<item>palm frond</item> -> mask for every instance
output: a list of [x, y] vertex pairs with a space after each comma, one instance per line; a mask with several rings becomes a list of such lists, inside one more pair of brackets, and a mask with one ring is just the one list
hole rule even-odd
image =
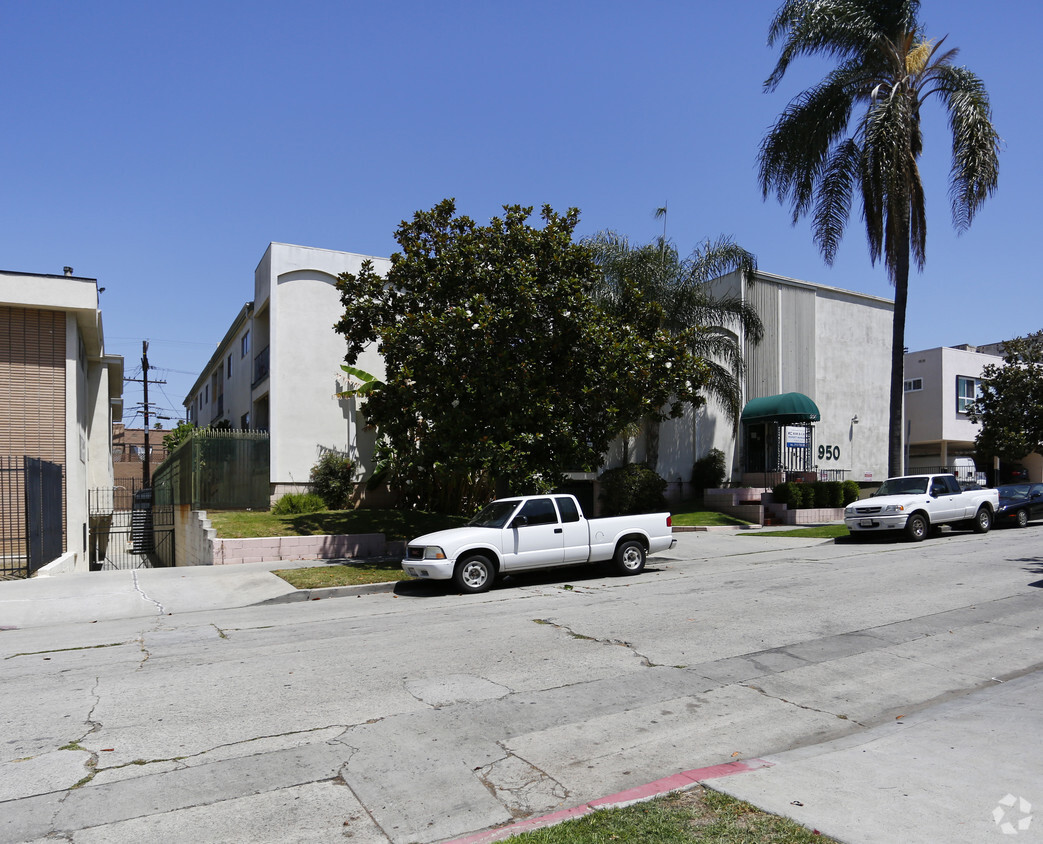
[[769, 26], [768, 44], [773, 47], [779, 40], [784, 42], [776, 66], [764, 84], [765, 91], [775, 90], [793, 60], [802, 55], [825, 55], [843, 60], [865, 56], [871, 53], [876, 35], [881, 31], [895, 31], [896, 21], [906, 16], [910, 6], [918, 6], [918, 2], [906, 0], [796, 0], [786, 0]]
[[848, 138], [834, 149], [825, 167], [820, 180], [813, 225], [814, 238], [827, 264], [832, 265], [848, 220], [853, 192], [858, 181], [862, 150], [854, 139]]
[[868, 80], [865, 68], [857, 63], [850, 62], [835, 70], [820, 84], [809, 89], [790, 102], [763, 141], [758, 159], [760, 184], [764, 198], [773, 193], [780, 203], [792, 205], [794, 224], [812, 208], [816, 189], [833, 147], [846, 137], [853, 108]]
[[1000, 138], [992, 123], [989, 98], [982, 81], [967, 68], [940, 65], [932, 70], [933, 82], [947, 109], [952, 139], [952, 164], [950, 172], [950, 196], [954, 227], [961, 233], [969, 227], [976, 213], [984, 202], [996, 189], [998, 181]]

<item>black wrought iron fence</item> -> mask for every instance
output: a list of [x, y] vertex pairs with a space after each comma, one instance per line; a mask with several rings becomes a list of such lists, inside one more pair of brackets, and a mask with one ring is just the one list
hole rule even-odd
[[25, 577], [60, 556], [64, 548], [64, 505], [62, 467], [58, 464], [26, 456], [0, 456], [0, 577]]

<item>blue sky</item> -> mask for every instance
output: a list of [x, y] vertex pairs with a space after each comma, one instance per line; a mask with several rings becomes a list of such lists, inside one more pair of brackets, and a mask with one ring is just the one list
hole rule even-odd
[[[610, 228], [644, 243], [662, 231], [653, 209], [669, 203], [668, 234], [685, 253], [701, 240], [727, 234], [755, 253], [765, 271], [890, 298], [894, 295], [883, 268], [870, 265], [860, 216], [855, 212], [834, 267], [825, 267], [804, 222], [792, 227], [788, 209], [759, 195], [755, 159], [761, 137], [791, 96], [822, 74], [823, 63], [801, 61], [773, 95], [761, 88], [776, 59], [765, 39], [775, 0], [660, 2], [265, 2], [68, 2], [0, 0], [0, 99], [5, 129], [0, 135], [0, 269], [61, 274], [63, 265], [100, 282], [108, 351], [125, 355], [129, 377], [139, 365], [142, 338], [150, 341], [150, 363], [168, 383], [149, 396], [178, 415], [185, 394], [252, 290], [253, 271], [270, 240], [388, 256], [398, 222], [448, 196], [456, 198], [459, 211], [486, 222], [504, 203], [581, 209], [580, 236]], [[1004, 139], [999, 189], [965, 235], [953, 234], [948, 199], [949, 139], [937, 105], [925, 112], [928, 239], [926, 271], [912, 277], [906, 342], [911, 349], [994, 341], [1043, 329], [1043, 295], [1035, 266], [1041, 186], [1038, 33], [1043, 30], [1043, 5], [1024, 1], [924, 0], [921, 16], [933, 37], [945, 36], [991, 91], [995, 124]], [[140, 385], [126, 384], [127, 423], [141, 399]]]

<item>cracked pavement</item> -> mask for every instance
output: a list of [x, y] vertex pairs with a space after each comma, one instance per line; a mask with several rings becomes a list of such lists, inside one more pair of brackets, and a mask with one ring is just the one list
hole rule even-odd
[[175, 602], [133, 574], [133, 590], [156, 614], [52, 624], [0, 632], [0, 671], [8, 728], [0, 744], [0, 842], [283, 841], [435, 842], [576, 805], [684, 770], [772, 754], [844, 736], [1040, 667], [1040, 559], [1035, 530], [947, 535], [922, 544], [837, 545], [814, 541], [682, 533], [676, 549], [653, 559], [639, 578], [615, 578], [584, 568], [510, 578], [487, 595], [459, 596], [442, 583], [413, 583], [390, 592], [327, 600], [191, 611], [191, 593], [180, 580]]

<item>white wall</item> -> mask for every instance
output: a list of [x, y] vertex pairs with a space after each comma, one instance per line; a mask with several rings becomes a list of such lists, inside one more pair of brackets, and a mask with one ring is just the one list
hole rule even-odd
[[[816, 386], [814, 398], [823, 418], [815, 426], [816, 462], [819, 469], [846, 469], [848, 478], [857, 481], [885, 479], [887, 475], [888, 433], [893, 302], [829, 288], [820, 288], [816, 297]], [[818, 459], [818, 445], [840, 447], [840, 460]]]
[[[323, 446], [364, 457], [367, 468], [371, 466], [372, 436], [357, 430], [356, 402], [335, 397], [343, 388], [343, 370], [346, 341], [333, 327], [342, 314], [340, 294], [335, 285], [341, 272], [358, 272], [368, 256], [272, 243], [262, 264], [272, 273], [268, 286], [270, 376], [269, 403], [271, 442], [271, 482], [279, 484], [297, 484], [306, 482]], [[383, 363], [373, 350], [362, 355], [356, 365], [382, 379], [384, 375]], [[378, 273], [386, 273], [391, 261], [370, 257]], [[359, 437], [369, 447], [359, 448]]]

